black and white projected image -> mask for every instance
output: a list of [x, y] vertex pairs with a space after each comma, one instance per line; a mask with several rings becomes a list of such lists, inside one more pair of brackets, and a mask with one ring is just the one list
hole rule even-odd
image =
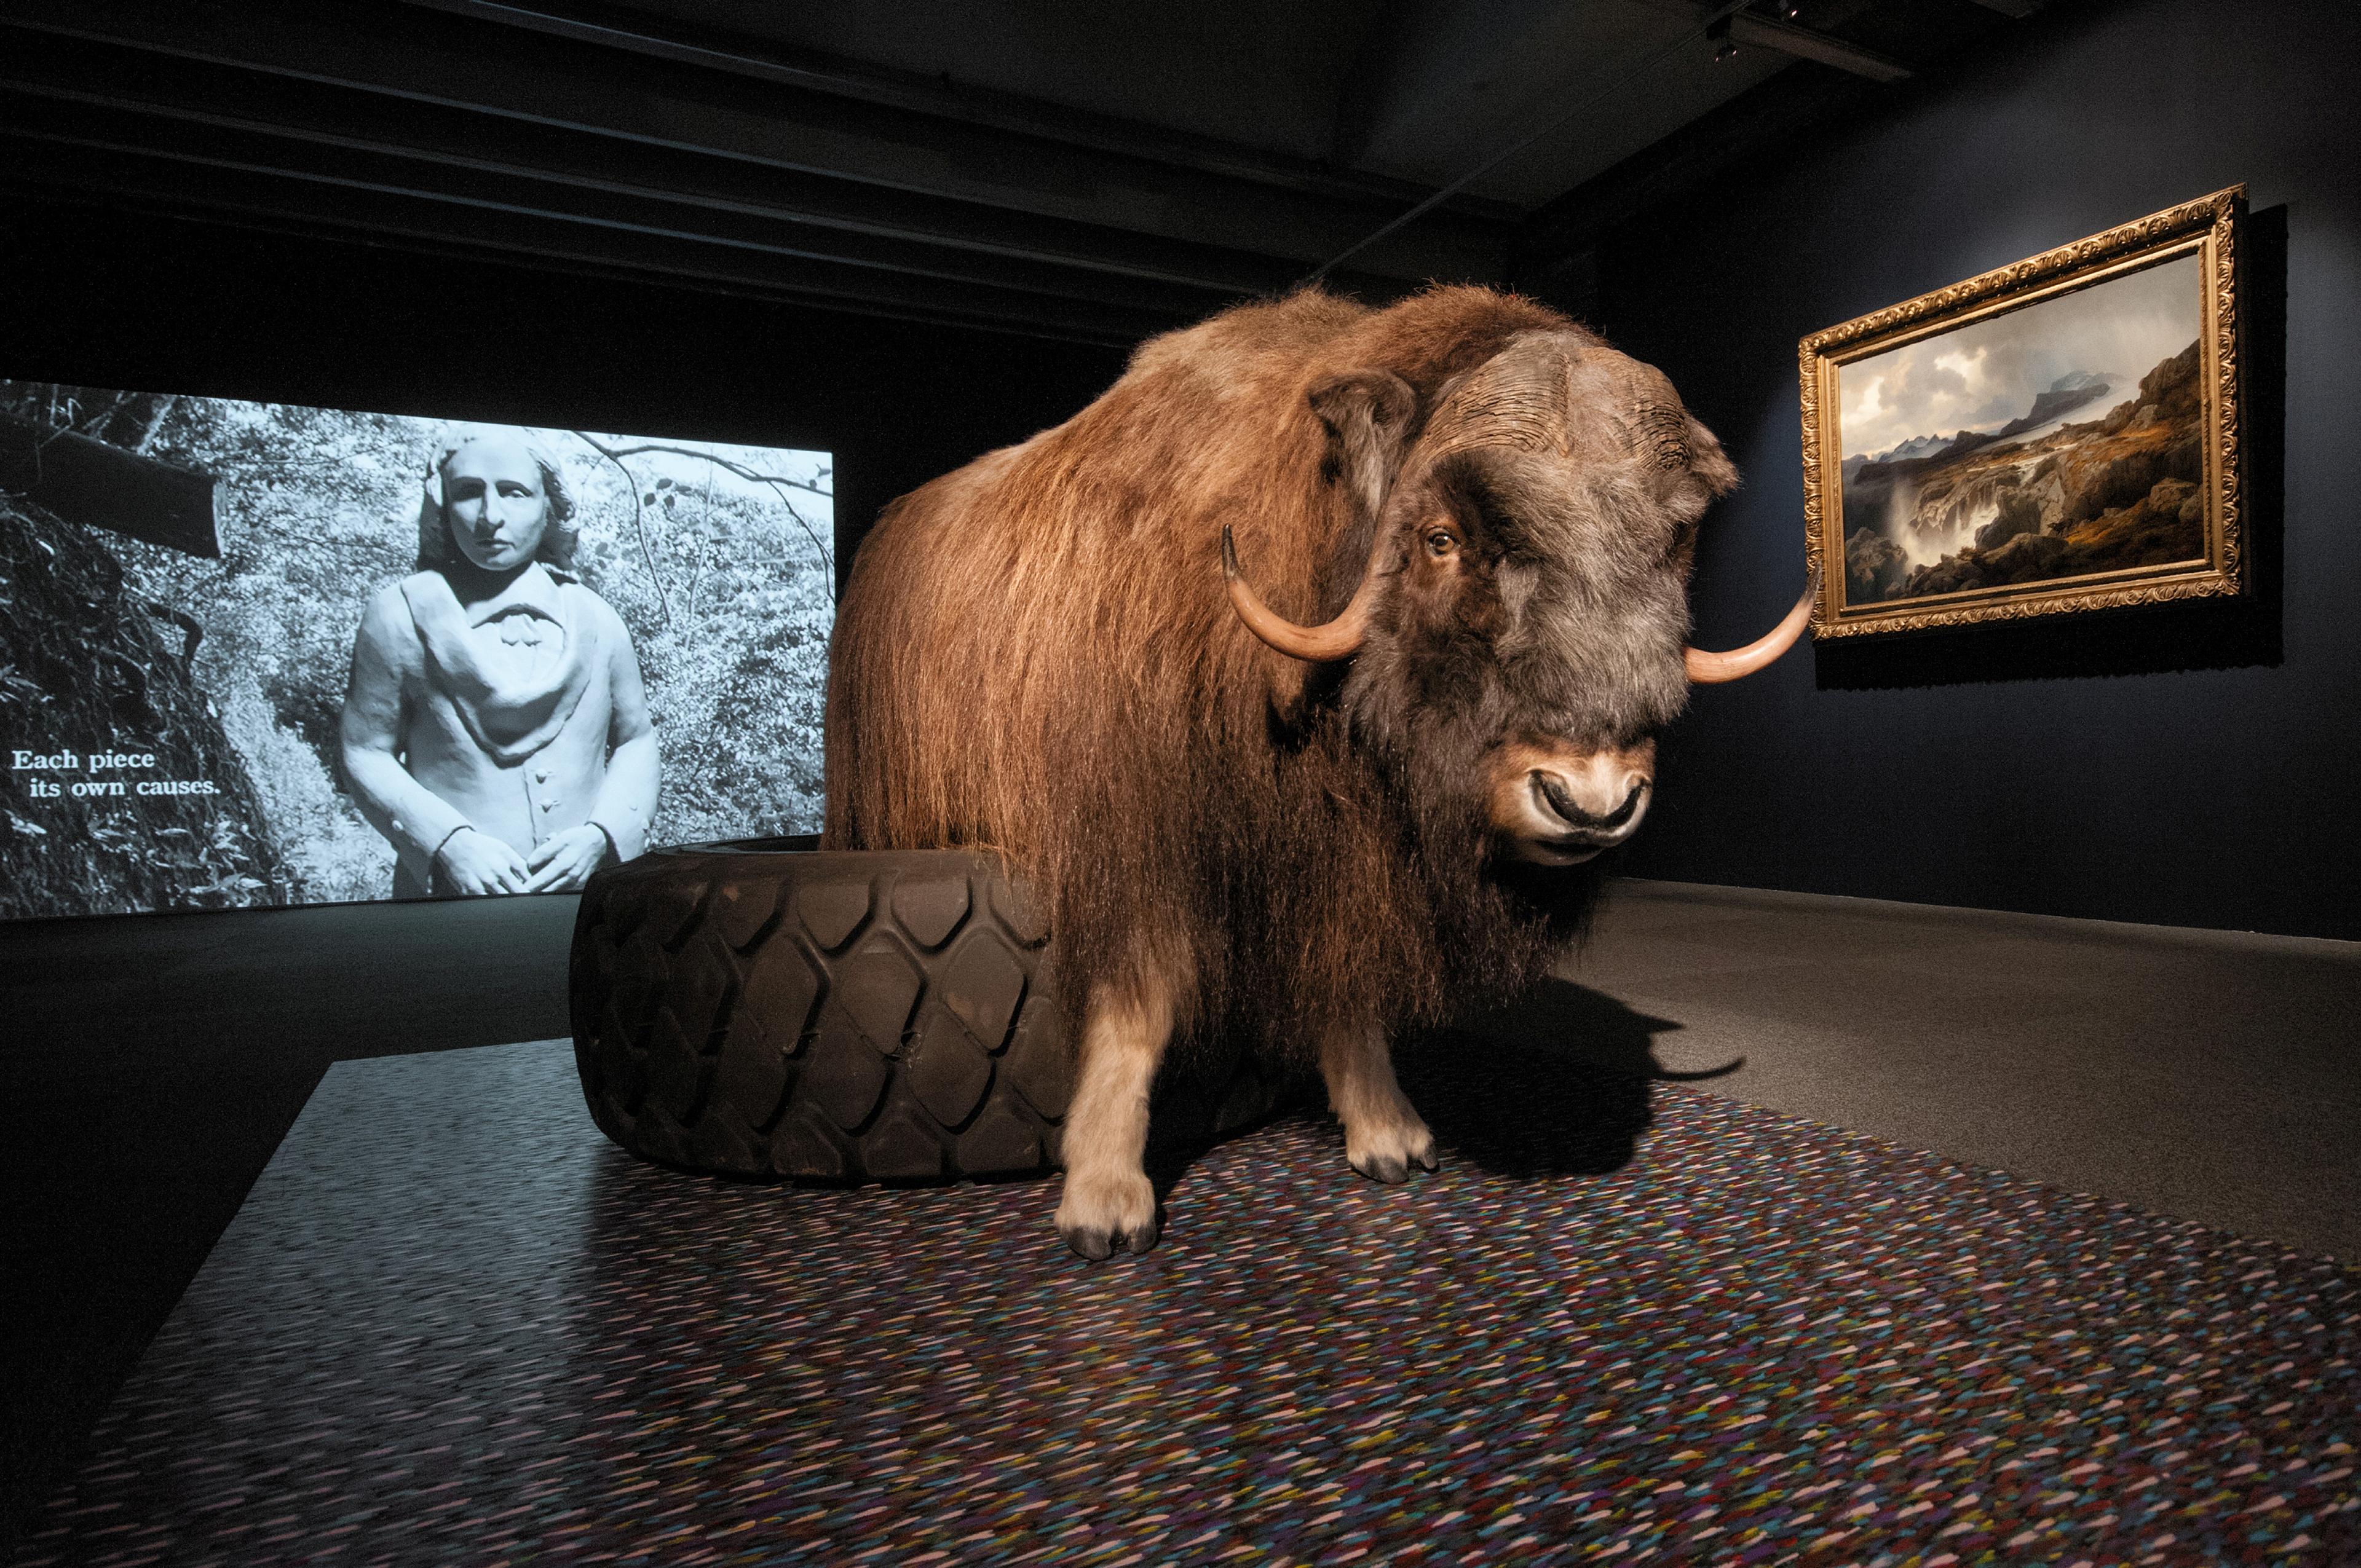
[[565, 890], [652, 843], [818, 830], [822, 808], [822, 693], [833, 607], [832, 460], [826, 453], [0, 380], [0, 916], [16, 917]]

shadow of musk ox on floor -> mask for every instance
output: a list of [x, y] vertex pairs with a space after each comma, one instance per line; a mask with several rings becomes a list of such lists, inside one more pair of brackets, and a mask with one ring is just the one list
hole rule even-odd
[[[1626, 1166], [1652, 1119], [1651, 1081], [1719, 1074], [1674, 1074], [1655, 1060], [1653, 1039], [1682, 1025], [1636, 1012], [1610, 996], [1554, 977], [1510, 1004], [1466, 1014], [1429, 1035], [1401, 1043], [1396, 1066], [1403, 1089], [1434, 1132], [1444, 1161], [1464, 1161], [1490, 1174], [1518, 1179], [1606, 1174]], [[1213, 1135], [1209, 1114], [1184, 1091], [1160, 1094], [1147, 1168], [1160, 1199], [1209, 1148], [1249, 1129]], [[1283, 1090], [1271, 1115], [1328, 1113], [1317, 1079], [1307, 1076]], [[1351, 1176], [1338, 1153], [1338, 1179]]]
[[1405, 1091], [1431, 1126], [1446, 1158], [1464, 1159], [1492, 1174], [1518, 1178], [1605, 1174], [1626, 1166], [1653, 1119], [1650, 1084], [1654, 1080], [1696, 1076], [1669, 1072], [1654, 1058], [1653, 1038], [1682, 1025], [1636, 1012], [1614, 997], [1553, 977], [1510, 1004], [1465, 1015], [1401, 1051], [1397, 1068]]

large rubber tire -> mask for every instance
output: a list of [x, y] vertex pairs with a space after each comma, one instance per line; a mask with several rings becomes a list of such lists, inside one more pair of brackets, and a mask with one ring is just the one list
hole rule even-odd
[[[595, 873], [582, 897], [570, 961], [572, 1025], [584, 1093], [596, 1124], [623, 1148], [648, 1159], [693, 1170], [821, 1183], [913, 1182], [1042, 1173], [1055, 1168], [1075, 1069], [1054, 987], [1053, 948], [1027, 895], [986, 857], [956, 851], [820, 852], [800, 839], [766, 839], [659, 850]], [[1263, 1118], [1279, 1102], [1283, 1085], [1244, 1059], [1201, 1063], [1159, 1081], [1153, 1120], [1160, 1145], [1214, 1137]]]

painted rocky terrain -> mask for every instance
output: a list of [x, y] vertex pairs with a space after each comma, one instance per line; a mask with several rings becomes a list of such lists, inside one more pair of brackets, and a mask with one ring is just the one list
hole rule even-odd
[[2103, 404], [2112, 387], [2100, 377], [2077, 378], [2043, 393], [2026, 415], [1992, 433], [1962, 432], [1946, 442], [1915, 441], [1881, 456], [1845, 463], [1847, 602], [1855, 606], [2200, 559], [2206, 552], [2202, 346], [2194, 342], [2140, 378], [2136, 392], [2092, 422], [2055, 422], [2081, 406]]

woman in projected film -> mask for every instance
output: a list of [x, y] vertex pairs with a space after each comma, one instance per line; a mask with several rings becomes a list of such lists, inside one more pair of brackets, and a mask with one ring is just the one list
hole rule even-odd
[[573, 503], [561, 466], [529, 433], [503, 427], [459, 427], [443, 436], [426, 477], [416, 573], [373, 597], [358, 630], [340, 730], [343, 766], [363, 817], [396, 848], [395, 897], [576, 890], [601, 863], [639, 854], [657, 800], [658, 754], [636, 655], [620, 618], [574, 575]]

